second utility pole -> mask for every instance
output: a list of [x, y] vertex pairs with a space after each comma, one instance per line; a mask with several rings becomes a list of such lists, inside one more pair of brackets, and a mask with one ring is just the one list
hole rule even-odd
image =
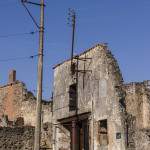
[[37, 91], [37, 99], [36, 116], [36, 121], [34, 143], [34, 150], [40, 150], [41, 133], [41, 117], [42, 103], [41, 105], [42, 99], [42, 89], [43, 73], [43, 56], [44, 40], [44, 0], [41, 0], [40, 18], [39, 35], [39, 44], [38, 61], [38, 74]]

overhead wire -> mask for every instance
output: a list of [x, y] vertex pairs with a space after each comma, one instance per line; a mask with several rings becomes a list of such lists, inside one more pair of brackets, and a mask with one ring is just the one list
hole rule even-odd
[[[29, 59], [34, 59], [34, 58], [39, 56], [41, 54], [36, 54], [38, 55], [33, 55], [22, 57], [24, 56], [20, 57], [16, 57], [4, 59], [0, 59], [0, 62], [6, 62], [13, 61], [17, 61]], [[18, 33], [10, 34], [0, 35], [0, 38], [4, 38], [15, 37], [27, 35], [33, 35], [38, 32], [40, 31], [30, 31], [32, 32]], [[33, 17], [28, 9], [25, 5], [23, 5], [33, 21], [39, 30], [39, 28], [40, 28], [38, 24], [37, 24], [35, 19]], [[9, 3], [7, 4], [1, 4], [4, 5], [9, 5]]]
[[10, 34], [0, 35], [0, 38], [5, 38], [14, 37], [28, 35], [33, 35], [39, 32], [39, 31], [35, 30], [35, 31], [20, 33], [18, 33]]
[[[34, 54], [36, 55], [23, 56], [18, 57], [14, 57], [2, 59], [0, 59], [0, 62], [5, 62], [14, 61], [18, 61], [28, 59], [32, 59], [39, 56], [40, 55], [42, 54]], [[45, 56], [46, 52], [45, 54], [42, 56]]]
[[28, 59], [32, 59], [38, 56], [40, 54], [35, 54], [37, 55], [32, 55], [24, 57], [16, 57], [5, 59], [0, 59], [0, 62], [3, 62], [14, 61]]

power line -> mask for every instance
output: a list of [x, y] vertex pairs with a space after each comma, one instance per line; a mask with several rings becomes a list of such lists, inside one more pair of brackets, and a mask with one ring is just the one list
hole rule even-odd
[[4, 62], [13, 61], [23, 60], [28, 59], [32, 59], [39, 56], [38, 55], [37, 53], [36, 55], [32, 55], [24, 57], [17, 57], [5, 59], [0, 59], [0, 62]]
[[[36, 55], [23, 56], [19, 57], [15, 57], [3, 59], [0, 59], [0, 62], [3, 62], [16, 61], [29, 59], [34, 59], [34, 58], [39, 56], [41, 54], [34, 54]], [[47, 56], [45, 54], [42, 56]]]
[[13, 34], [9, 34], [5, 35], [7, 34], [3, 35], [0, 35], [0, 38], [5, 38], [14, 37], [28, 35], [33, 35], [39, 32], [40, 31], [31, 31], [31, 32], [17, 33]]

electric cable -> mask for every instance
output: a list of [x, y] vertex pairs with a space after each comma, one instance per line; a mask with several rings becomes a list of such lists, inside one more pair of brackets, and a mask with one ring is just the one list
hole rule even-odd
[[24, 57], [17, 57], [5, 59], [0, 59], [0, 62], [3, 62], [14, 61], [28, 59], [32, 59], [38, 56], [40, 54], [35, 54], [37, 55], [32, 55]]
[[20, 33], [10, 34], [5, 35], [7, 34], [3, 35], [0, 35], [0, 38], [5, 38], [14, 37], [28, 35], [33, 35], [39, 32], [39, 31], [35, 30], [35, 31]]

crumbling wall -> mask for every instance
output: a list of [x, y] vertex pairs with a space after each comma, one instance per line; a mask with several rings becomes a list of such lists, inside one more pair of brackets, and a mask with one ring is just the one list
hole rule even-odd
[[59, 125], [54, 126], [56, 127], [55, 130], [55, 137], [57, 135], [56, 139], [54, 141], [55, 145], [54, 148], [53, 146], [54, 150], [70, 150], [71, 148], [71, 136], [69, 131], [61, 125], [57, 124]]
[[51, 150], [52, 148], [53, 139], [52, 138], [53, 133], [52, 132], [52, 123], [47, 122], [42, 124], [41, 135], [41, 148], [50, 149]]
[[[16, 82], [0, 87], [0, 119], [3, 115], [7, 115], [9, 120], [12, 121], [16, 120], [19, 116], [20, 117], [24, 118], [24, 123], [27, 125], [35, 126], [36, 107], [36, 98], [31, 92], [27, 90], [25, 84], [21, 82], [17, 81]], [[50, 122], [52, 114], [51, 107], [51, 102], [43, 102], [42, 106], [43, 110], [42, 114], [43, 120], [43, 122]]]
[[[93, 72], [91, 79], [91, 83], [92, 87], [91, 86], [92, 95], [91, 100], [93, 100], [93, 106], [92, 110], [93, 114], [93, 125], [94, 123], [93, 131], [94, 139], [95, 139], [93, 144], [94, 146], [94, 150], [121, 150], [125, 149], [124, 134], [124, 133], [123, 110], [120, 105], [120, 99], [123, 99], [123, 92], [121, 88], [120, 88], [122, 84], [122, 77], [117, 62], [114, 58], [110, 51], [107, 48], [103, 47], [98, 47], [99, 51], [96, 52], [94, 56], [94, 64], [92, 72]], [[101, 134], [100, 126], [100, 122], [104, 120], [107, 120], [107, 135], [105, 134]]]
[[10, 121], [14, 120], [20, 116], [22, 116], [22, 112], [20, 115], [21, 102], [23, 98], [22, 92], [23, 88], [24, 85], [22, 83], [16, 82], [17, 83], [12, 83], [2, 87], [0, 87], [0, 119], [3, 115], [7, 115]]
[[124, 85], [124, 88], [126, 92], [126, 120], [127, 130], [126, 134], [127, 138], [127, 149], [131, 149], [142, 150], [148, 150], [150, 145], [150, 103], [150, 90], [148, 85], [149, 81], [144, 81], [146, 82], [140, 82], [132, 83]]
[[34, 133], [34, 128], [32, 127], [17, 127], [13, 128], [7, 127], [0, 127], [0, 150], [33, 150]]
[[[79, 69], [78, 78], [78, 107], [77, 111], [78, 115], [88, 112], [92, 112], [91, 113], [89, 124], [92, 129], [90, 129], [90, 135], [89, 140], [91, 150], [125, 150], [124, 128], [124, 124], [122, 120], [122, 114], [123, 112], [120, 107], [119, 100], [123, 97], [118, 94], [122, 92], [121, 88], [116, 89], [116, 87], [121, 87], [123, 79], [122, 78], [117, 62], [112, 55], [105, 45], [98, 45], [84, 52], [80, 55], [74, 58], [73, 62], [76, 64], [78, 63], [78, 71]], [[71, 76], [70, 67], [71, 62], [69, 61], [64, 62], [64, 63], [57, 65], [54, 71], [54, 86], [53, 117], [56, 124], [58, 119], [61, 119], [73, 116], [76, 114], [76, 111], [69, 111], [69, 86], [75, 82], [76, 75]], [[109, 141], [108, 145], [102, 146], [98, 140], [99, 135], [98, 134], [99, 125], [99, 121], [107, 118], [108, 128], [108, 139]], [[56, 135], [56, 142], [58, 139], [60, 133]], [[118, 139], [115, 137], [119, 134]], [[78, 61], [77, 63], [77, 57], [79, 57]], [[57, 146], [56, 150], [60, 148]]]
[[[0, 87], [0, 125], [8, 127], [9, 126], [14, 126], [18, 118], [23, 118], [24, 125], [27, 126], [35, 126], [36, 122], [36, 98], [31, 92], [27, 90], [25, 84], [21, 82], [17, 81], [15, 81], [4, 86]], [[44, 102], [43, 100], [42, 105], [42, 115], [41, 113], [42, 118], [42, 143], [43, 141], [47, 144], [43, 144], [43, 145], [48, 147], [49, 149], [51, 146], [51, 140], [52, 132], [52, 128], [49, 124], [52, 124], [52, 103], [50, 102]], [[45, 130], [43, 127], [46, 125], [44, 124], [48, 124], [48, 127]], [[47, 137], [46, 135], [47, 133]]]

